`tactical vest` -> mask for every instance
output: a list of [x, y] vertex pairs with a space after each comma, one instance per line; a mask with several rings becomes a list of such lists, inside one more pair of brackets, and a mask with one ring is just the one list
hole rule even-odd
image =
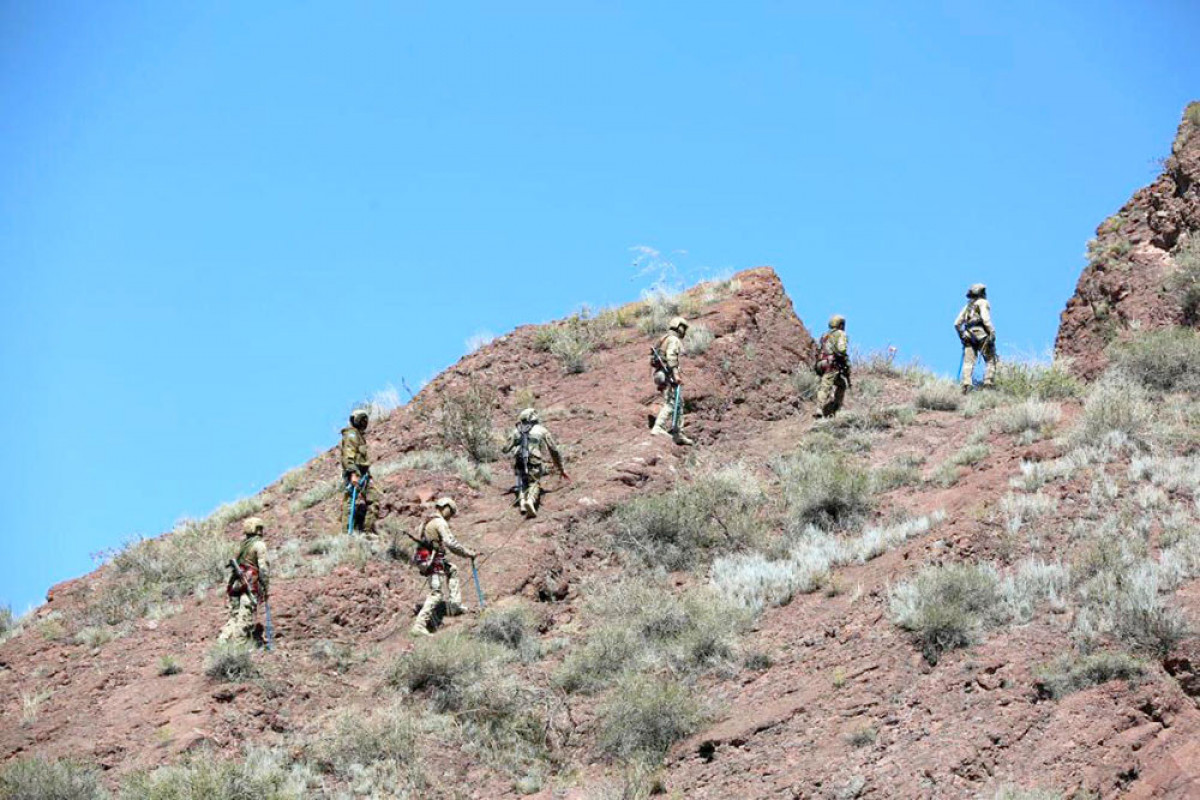
[[430, 523], [438, 517], [429, 517], [421, 525], [417, 544], [411, 562], [422, 576], [427, 576], [437, 573], [445, 573], [445, 550], [439, 534], [435, 539], [429, 536], [427, 532]]
[[261, 598], [260, 570], [257, 555], [254, 550], [254, 545], [263, 539], [256, 535], [245, 538], [235, 559], [242, 574], [245, 578], [246, 584], [242, 581], [237, 572], [231, 569], [231, 573], [227, 587], [227, 595], [232, 596], [239, 596], [248, 592], [257, 598]]
[[819, 341], [817, 358], [814, 368], [817, 373], [822, 375], [841, 371], [844, 367], [844, 356], [835, 352], [833, 342], [833, 335], [839, 331], [826, 331]]

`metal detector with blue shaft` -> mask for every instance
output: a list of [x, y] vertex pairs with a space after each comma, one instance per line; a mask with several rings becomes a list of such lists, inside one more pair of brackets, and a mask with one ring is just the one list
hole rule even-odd
[[347, 531], [347, 535], [353, 535], [354, 521], [357, 508], [357, 501], [358, 491], [361, 486], [365, 487], [367, 481], [369, 477], [365, 472], [360, 478], [358, 482], [351, 482], [351, 489], [352, 493], [348, 516]]
[[676, 384], [672, 419], [672, 432], [678, 432], [680, 427], [681, 407], [681, 385]]
[[269, 602], [264, 598], [265, 626], [265, 631], [266, 647], [267, 651], [273, 651], [274, 633], [273, 622]]
[[472, 560], [471, 564], [474, 582], [477, 593], [478, 602], [481, 610], [486, 609], [486, 601], [480, 583], [478, 571], [474, 560]]

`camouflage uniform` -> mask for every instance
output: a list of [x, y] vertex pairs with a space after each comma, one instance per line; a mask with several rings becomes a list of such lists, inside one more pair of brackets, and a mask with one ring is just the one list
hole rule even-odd
[[986, 297], [986, 286], [982, 284], [974, 284], [967, 292], [968, 301], [955, 320], [955, 327], [963, 344], [963, 355], [961, 381], [965, 392], [973, 386], [973, 375], [977, 357], [982, 356], [986, 364], [983, 382], [984, 388], [991, 388], [994, 384], [996, 361], [995, 341], [996, 336], [990, 313], [990, 305]]
[[[343, 475], [344, 489], [341, 520], [344, 528], [348, 528], [352, 490], [350, 476], [354, 475], [360, 482], [363, 475], [369, 475], [370, 461], [365, 436], [368, 416], [365, 410], [359, 409], [352, 412], [350, 419], [351, 425], [341, 430], [340, 461]], [[362, 510], [361, 517], [356, 511], [354, 528], [366, 532], [373, 532], [379, 500], [379, 493], [369, 481], [367, 486], [358, 490], [359, 505]]]
[[250, 640], [253, 636], [255, 612], [260, 601], [265, 601], [269, 595], [269, 568], [267, 547], [262, 535], [264, 524], [260, 518], [252, 517], [245, 520], [243, 524], [244, 538], [235, 559], [252, 586], [247, 587], [232, 569], [227, 587], [230, 615], [217, 640], [223, 642], [235, 637]]
[[[529, 517], [535, 517], [541, 493], [540, 478], [546, 474], [543, 458], [543, 448], [547, 451], [557, 470], [565, 476], [561, 455], [556, 441], [548, 429], [542, 425], [535, 409], [529, 408], [523, 410], [503, 452], [515, 454], [514, 467], [520, 485], [524, 487], [518, 491], [517, 503], [522, 513]], [[522, 449], [522, 438], [526, 443]]]
[[829, 329], [821, 338], [818, 348], [816, 370], [821, 379], [817, 394], [818, 417], [831, 417], [839, 411], [843, 404], [845, 393], [850, 383], [850, 366], [848, 354], [848, 338], [844, 330], [846, 320], [839, 315], [834, 315], [829, 322]]
[[650, 432], [654, 435], [670, 435], [678, 445], [691, 445], [695, 442], [683, 434], [682, 406], [680, 410], [678, 425], [673, 425], [676, 393], [682, 383], [679, 365], [688, 324], [681, 316], [671, 320], [668, 334], [661, 339], [656, 349], [662, 364], [654, 364], [654, 378], [656, 386], [662, 393], [663, 401]]
[[438, 605], [446, 602], [446, 613], [451, 616], [461, 615], [466, 609], [462, 602], [461, 589], [457, 568], [446, 559], [446, 550], [473, 561], [478, 555], [457, 541], [447, 520], [456, 513], [456, 506], [450, 498], [440, 498], [435, 504], [438, 514], [422, 524], [419, 539], [429, 544], [434, 552], [435, 566], [429, 577], [429, 592], [412, 625], [411, 633], [415, 635], [429, 635], [429, 623]]

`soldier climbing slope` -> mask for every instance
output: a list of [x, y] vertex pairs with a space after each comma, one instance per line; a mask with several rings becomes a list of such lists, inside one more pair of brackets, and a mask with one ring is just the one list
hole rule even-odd
[[[373, 533], [379, 497], [377, 490], [370, 482], [370, 461], [365, 436], [368, 423], [368, 412], [362, 408], [352, 411], [349, 420], [351, 425], [341, 430], [340, 460], [344, 482], [344, 490], [341, 521], [348, 533], [356, 529]], [[351, 518], [352, 497], [355, 507]]]
[[545, 473], [543, 450], [547, 451], [555, 467], [565, 480], [570, 480], [565, 472], [558, 445], [550, 431], [541, 423], [537, 411], [531, 407], [520, 412], [517, 424], [503, 450], [505, 454], [514, 453], [514, 470], [518, 483], [517, 505], [527, 518], [536, 517], [541, 492], [540, 479]]
[[966, 294], [967, 302], [955, 320], [955, 328], [963, 345], [963, 356], [961, 370], [962, 392], [967, 393], [973, 386], [973, 375], [977, 357], [982, 356], [986, 363], [983, 384], [983, 388], [992, 388], [994, 384], [996, 361], [996, 334], [991, 320], [990, 305], [986, 297], [986, 286], [980, 283], [971, 285]]
[[446, 559], [446, 550], [475, 562], [478, 553], [457, 542], [448, 521], [457, 513], [457, 507], [453, 500], [443, 496], [434, 502], [436, 514], [422, 523], [417, 540], [417, 550], [412, 559], [421, 574], [429, 578], [429, 592], [411, 627], [412, 636], [430, 636], [429, 625], [435, 609], [445, 601], [447, 616], [461, 615], [466, 609], [461, 600], [461, 588], [456, 567]]
[[814, 414], [814, 418], [833, 417], [840, 409], [844, 400], [845, 393], [851, 384], [851, 369], [848, 352], [848, 338], [845, 332], [845, 317], [835, 314], [829, 319], [829, 329], [819, 341], [814, 370], [821, 377], [817, 395], [818, 413]]
[[651, 431], [652, 435], [671, 436], [677, 445], [693, 445], [695, 443], [682, 432], [683, 413], [682, 388], [682, 376], [680, 370], [680, 358], [683, 348], [683, 340], [689, 325], [685, 319], [677, 316], [671, 320], [668, 332], [651, 352], [651, 364], [656, 388], [662, 392], [664, 402], [657, 415]]
[[230, 614], [229, 619], [219, 634], [218, 641], [223, 642], [235, 637], [251, 641], [253, 635], [255, 614], [259, 603], [268, 601], [270, 576], [267, 547], [263, 535], [264, 525], [263, 520], [257, 517], [250, 517], [243, 521], [244, 539], [230, 568], [230, 576], [227, 586]]

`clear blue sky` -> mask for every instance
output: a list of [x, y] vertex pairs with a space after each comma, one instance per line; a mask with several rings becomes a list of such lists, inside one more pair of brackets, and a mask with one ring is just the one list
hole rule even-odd
[[252, 492], [331, 445], [352, 403], [404, 377], [415, 386], [461, 356], [468, 336], [635, 298], [647, 279], [633, 277], [631, 248], [642, 244], [672, 254], [685, 279], [762, 264], [775, 265], [810, 328], [840, 310], [857, 345], [894, 345], [949, 374], [958, 363], [951, 322], [968, 282], [988, 282], [1000, 335], [1010, 351], [1045, 352], [1095, 226], [1157, 172], [1186, 101], [1200, 97], [1200, 5], [1188, 0], [1156, 2], [976, 2], [738, 3], [717, 11], [697, 3], [104, 3], [0, 2], [0, 422], [1, 426], [0, 599], [20, 610], [40, 599], [50, 584], [89, 570], [89, 554]]

